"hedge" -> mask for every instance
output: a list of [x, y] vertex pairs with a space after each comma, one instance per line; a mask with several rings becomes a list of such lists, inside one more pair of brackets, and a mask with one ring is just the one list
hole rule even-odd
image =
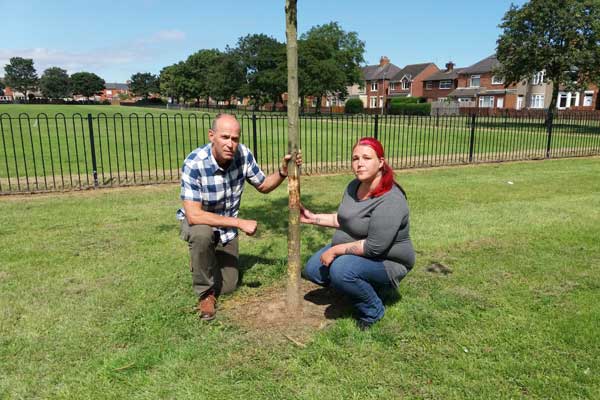
[[400, 114], [409, 115], [422, 115], [426, 116], [430, 115], [431, 111], [431, 103], [396, 103], [392, 102], [390, 109], [390, 114], [394, 114], [396, 115]]
[[357, 98], [351, 98], [346, 101], [345, 105], [345, 109], [344, 109], [346, 114], [355, 114], [362, 113], [363, 111], [363, 101]]

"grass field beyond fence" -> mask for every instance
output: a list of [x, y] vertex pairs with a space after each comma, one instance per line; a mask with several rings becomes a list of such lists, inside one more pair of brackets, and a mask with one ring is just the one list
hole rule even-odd
[[[130, 107], [92, 106], [20, 106], [2, 105], [0, 111], [0, 193], [42, 191], [163, 182], [177, 182], [182, 161], [195, 148], [207, 142], [207, 132], [215, 115], [195, 112], [179, 112]], [[373, 116], [369, 115], [303, 116], [299, 122], [300, 144], [304, 154], [304, 174], [313, 174], [349, 171], [351, 147], [361, 136], [377, 136], [384, 145], [389, 163], [396, 169], [469, 163], [600, 155], [600, 120], [596, 114], [573, 117], [555, 117], [552, 132], [549, 136], [542, 113], [532, 117], [484, 116], [479, 117], [461, 116]], [[265, 171], [274, 172], [288, 145], [286, 116], [239, 114], [242, 127], [242, 142], [249, 146]]]
[[[600, 158], [589, 158], [472, 166], [443, 169], [403, 171], [396, 175], [408, 193], [417, 264], [400, 285], [400, 300], [388, 305], [384, 319], [367, 332], [358, 331], [349, 315], [340, 316], [332, 325], [305, 338], [305, 348], [272, 336], [268, 325], [258, 332], [249, 331], [222, 317], [208, 325], [189, 312], [193, 302], [186, 245], [179, 239], [175, 211], [179, 205], [177, 184], [35, 196], [0, 197], [0, 398], [5, 399], [337, 399], [599, 399], [600, 390], [600, 245]], [[220, 304], [224, 305], [260, 296], [285, 280], [287, 200], [284, 186], [265, 196], [248, 187], [242, 202], [241, 216], [259, 219], [258, 235], [239, 239], [246, 284]], [[319, 213], [335, 210], [350, 175], [302, 178], [302, 202]], [[331, 238], [331, 230], [302, 226], [302, 260]], [[428, 272], [428, 266], [436, 262], [446, 264], [453, 272], [447, 275]]]

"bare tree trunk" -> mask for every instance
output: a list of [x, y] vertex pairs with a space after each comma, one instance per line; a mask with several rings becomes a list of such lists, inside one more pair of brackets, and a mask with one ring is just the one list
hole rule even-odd
[[299, 169], [295, 162], [295, 156], [299, 150], [298, 129], [298, 64], [297, 41], [297, 0], [286, 0], [285, 10], [286, 14], [286, 24], [288, 79], [288, 151], [293, 155], [288, 165], [289, 216], [288, 239], [288, 270], [287, 293], [287, 306], [289, 311], [293, 312], [296, 317], [300, 317], [300, 274], [301, 270], [300, 257], [300, 223], [299, 219], [300, 209], [300, 194]]

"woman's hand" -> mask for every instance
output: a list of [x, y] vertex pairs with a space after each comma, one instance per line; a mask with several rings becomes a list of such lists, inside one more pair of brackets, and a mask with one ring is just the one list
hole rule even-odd
[[305, 208], [301, 203], [300, 206], [300, 221], [301, 223], [310, 224], [314, 224], [316, 221], [315, 214], [313, 213], [309, 210]]
[[337, 256], [335, 246], [334, 246], [325, 251], [321, 256], [320, 259], [321, 263], [328, 268]]

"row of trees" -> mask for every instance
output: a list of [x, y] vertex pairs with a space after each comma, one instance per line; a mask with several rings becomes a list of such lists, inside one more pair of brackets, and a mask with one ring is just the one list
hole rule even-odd
[[[254, 105], [261, 105], [268, 102], [276, 103], [281, 100], [282, 93], [287, 92], [287, 64], [285, 44], [278, 41], [274, 38], [263, 34], [252, 34], [239, 38], [235, 48], [228, 47], [223, 51], [216, 49], [203, 49], [189, 56], [186, 60], [163, 68], [158, 78], [160, 93], [178, 100], [198, 100], [211, 98], [218, 101], [227, 101], [234, 97], [249, 97]], [[347, 94], [347, 87], [359, 82], [361, 77], [360, 65], [364, 62], [364, 42], [359, 39], [357, 32], [346, 32], [335, 21], [327, 24], [313, 27], [298, 39], [299, 93], [301, 97], [315, 96], [319, 105], [320, 98], [331, 92], [343, 97]]]
[[74, 94], [84, 96], [88, 98], [97, 94], [103, 90], [105, 86], [104, 80], [95, 74], [88, 72], [78, 72], [69, 76], [66, 70], [56, 67], [51, 67], [45, 70], [39, 79], [32, 60], [19, 57], [13, 57], [5, 67], [4, 85], [24, 94], [39, 89], [46, 98], [56, 100], [70, 97]]

